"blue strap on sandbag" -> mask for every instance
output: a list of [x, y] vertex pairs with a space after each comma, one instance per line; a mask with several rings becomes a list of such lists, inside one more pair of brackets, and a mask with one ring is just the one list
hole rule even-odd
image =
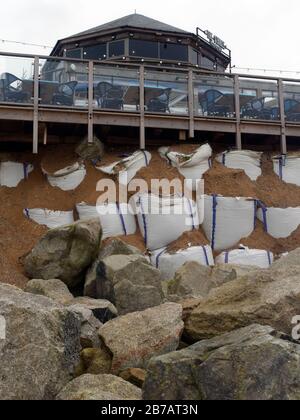
[[[193, 231], [194, 230], [196, 229], [194, 217], [192, 205], [190, 199], [186, 198], [186, 199], [188, 202], [189, 207], [190, 211], [190, 216], [192, 220]], [[184, 195], [183, 197], [185, 198]]]
[[209, 167], [211, 170], [213, 166], [212, 159], [212, 158], [209, 158], [208, 161]]
[[226, 252], [225, 255], [225, 264], [229, 264], [229, 252]]
[[141, 209], [143, 222], [144, 230], [144, 241], [147, 248], [148, 242], [148, 237], [147, 224], [146, 217], [143, 206], [141, 199], [141, 196], [138, 201]]
[[166, 249], [165, 249], [159, 253], [156, 258], [156, 268], [159, 269], [159, 262], [160, 258], [166, 251]]
[[212, 239], [211, 243], [213, 251], [215, 248], [215, 238], [216, 232], [217, 216], [218, 196], [214, 194], [213, 196], [212, 194], [212, 204], [213, 202], [212, 209], [213, 214], [212, 223]]
[[225, 167], [226, 165], [226, 156], [227, 152], [224, 152], [222, 155], [222, 163]]
[[149, 166], [149, 163], [147, 155], [145, 151], [143, 150], [140, 151], [144, 154], [146, 166]]
[[206, 248], [207, 247], [203, 246], [202, 247], [206, 261], [207, 266], [210, 266], [209, 261], [209, 260]]
[[118, 213], [120, 218], [124, 233], [125, 236], [127, 236], [127, 232], [125, 220], [122, 213], [121, 207], [120, 207], [119, 203], [116, 203], [118, 211]]
[[256, 206], [257, 208], [261, 208], [263, 213], [263, 223], [265, 232], [269, 233], [268, 232], [268, 227], [267, 214], [268, 210], [264, 203], [262, 201], [258, 200], [256, 200]]
[[29, 220], [30, 218], [29, 209], [27, 208], [24, 209], [24, 210], [26, 214], [26, 216]]

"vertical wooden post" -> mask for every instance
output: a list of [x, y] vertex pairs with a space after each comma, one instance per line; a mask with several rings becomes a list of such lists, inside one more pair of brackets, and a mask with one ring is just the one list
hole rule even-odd
[[194, 113], [195, 115], [194, 106], [194, 91], [193, 74], [193, 70], [190, 69], [188, 75], [188, 99], [189, 119], [189, 135], [190, 139], [195, 137], [195, 130]]
[[281, 124], [281, 153], [283, 154], [287, 154], [286, 130], [285, 106], [284, 99], [284, 88], [283, 81], [282, 79], [278, 79], [278, 92], [279, 108], [279, 112]]
[[90, 61], [88, 67], [88, 143], [93, 143], [94, 139], [94, 108], [93, 110], [94, 104], [94, 65], [93, 61]]
[[237, 150], [241, 150], [242, 148], [241, 126], [240, 105], [240, 84], [239, 75], [235, 75], [234, 78], [234, 90], [235, 104], [236, 124], [236, 146]]
[[140, 96], [139, 100], [140, 104], [140, 148], [141, 150], [145, 150], [146, 146], [145, 137], [145, 69], [144, 65], [140, 65], [140, 75], [139, 79], [140, 91], [139, 90]]
[[34, 82], [34, 90], [33, 94], [34, 102], [34, 107], [33, 126], [33, 153], [36, 154], [38, 153], [39, 130], [39, 58], [37, 55], [34, 59], [34, 78], [33, 76]]
[[46, 125], [45, 123], [44, 130], [44, 135], [43, 144], [46, 145], [47, 145], [48, 135], [47, 123]]

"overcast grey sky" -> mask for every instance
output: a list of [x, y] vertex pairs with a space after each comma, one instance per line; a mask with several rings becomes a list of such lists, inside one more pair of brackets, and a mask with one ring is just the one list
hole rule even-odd
[[[300, 54], [299, 50], [300, 32], [299, 20], [300, 12], [300, 0], [211, 0], [207, 1], [183, 0], [116, 0], [110, 1], [96, 0], [11, 0], [7, 2], [1, 2], [1, 20], [0, 39], [5, 39], [31, 42], [53, 46], [58, 38], [62, 38], [120, 17], [133, 13], [135, 9], [140, 13], [192, 32], [199, 26], [204, 29], [208, 29], [215, 33], [226, 42], [233, 52], [233, 64], [242, 67], [267, 68], [300, 71]], [[11, 50], [21, 52], [45, 53], [50, 50], [44, 50], [2, 43], [2, 51]]]

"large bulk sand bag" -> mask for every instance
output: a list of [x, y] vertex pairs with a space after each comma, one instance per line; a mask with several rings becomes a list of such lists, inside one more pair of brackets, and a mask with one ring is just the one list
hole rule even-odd
[[107, 238], [125, 235], [125, 236], [132, 235], [136, 233], [137, 227], [135, 217], [132, 210], [128, 204], [124, 203], [116, 204], [118, 203], [113, 203], [96, 206], [89, 206], [84, 203], [81, 203], [76, 206], [77, 211], [79, 215], [80, 220], [87, 220], [98, 217], [100, 220], [103, 232], [103, 239], [107, 239]]
[[216, 161], [231, 169], [239, 169], [244, 170], [246, 174], [251, 180], [256, 181], [258, 177], [262, 175], [261, 163], [262, 153], [260, 152], [250, 151], [244, 150], [238, 151], [227, 151], [220, 154], [216, 156]]
[[282, 181], [300, 186], [300, 156], [294, 155], [289, 156], [281, 155], [282, 156], [277, 156], [273, 158], [273, 165], [275, 173], [279, 176]]
[[46, 226], [51, 229], [60, 227], [74, 223], [74, 218], [73, 211], [54, 211], [46, 209], [24, 209], [23, 213], [27, 218], [32, 220], [38, 224]]
[[165, 159], [172, 164], [172, 166], [176, 167], [180, 173], [182, 175], [188, 180], [192, 180], [193, 190], [195, 191], [197, 187], [198, 181], [202, 179], [203, 175], [211, 168], [211, 162], [212, 150], [209, 144], [205, 144], [199, 148], [192, 154], [185, 154], [176, 152], [172, 152], [170, 148], [165, 147], [161, 147], [159, 150], [161, 157]]
[[268, 268], [273, 264], [274, 260], [274, 256], [272, 252], [264, 250], [250, 249], [247, 247], [241, 247], [241, 248], [220, 254], [216, 259], [216, 264], [228, 264], [239, 265], [252, 266], [264, 269]]
[[4, 187], [14, 188], [18, 186], [21, 181], [28, 178], [29, 173], [31, 173], [34, 169], [33, 165], [25, 163], [20, 163], [8, 161], [6, 162], [0, 162], [0, 186], [6, 186]]
[[255, 200], [251, 198], [229, 198], [215, 195], [211, 196], [204, 195], [204, 215], [203, 228], [208, 239], [210, 240], [213, 250], [220, 251], [231, 248], [240, 242], [240, 240], [251, 235], [255, 228], [256, 212], [257, 204]]
[[139, 170], [145, 167], [149, 166], [152, 156], [149, 152], [145, 151], [137, 151], [130, 156], [125, 158], [121, 161], [115, 162], [108, 166], [96, 166], [96, 169], [108, 175], [113, 176], [118, 176], [119, 183], [123, 185], [127, 185], [135, 176]]
[[192, 200], [185, 197], [173, 196], [167, 196], [161, 197], [151, 194], [135, 195], [130, 201], [134, 203], [132, 206], [137, 214], [139, 226], [147, 247], [151, 251], [166, 247], [171, 243], [179, 238], [184, 232], [191, 231], [199, 228], [199, 217], [196, 203]]
[[214, 259], [212, 250], [210, 246], [197, 246], [176, 252], [171, 254], [167, 252], [167, 248], [160, 249], [152, 252], [151, 255], [151, 264], [160, 270], [161, 274], [162, 280], [169, 280], [173, 279], [177, 270], [181, 267], [187, 262], [194, 261], [201, 265], [208, 266], [214, 266]]
[[52, 174], [48, 173], [43, 170], [47, 177], [48, 181], [52, 187], [57, 187], [64, 191], [71, 191], [76, 189], [83, 181], [86, 175], [86, 169], [84, 164], [76, 163], [74, 165], [64, 168]]
[[297, 230], [300, 224], [300, 207], [283, 209], [279, 208], [269, 208], [261, 207], [258, 211], [257, 215], [260, 221], [264, 222], [265, 231], [275, 239], [288, 238], [293, 232]]

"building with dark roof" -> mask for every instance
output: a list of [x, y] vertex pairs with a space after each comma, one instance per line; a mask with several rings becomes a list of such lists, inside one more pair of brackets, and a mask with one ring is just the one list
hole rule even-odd
[[203, 33], [198, 28], [196, 34], [186, 31], [139, 14], [133, 14], [74, 35], [58, 41], [51, 54], [53, 56], [100, 61], [104, 60], [141, 62], [176, 65], [191, 65], [210, 70], [225, 71], [230, 63], [230, 52], [219, 38], [214, 37], [209, 32]]

